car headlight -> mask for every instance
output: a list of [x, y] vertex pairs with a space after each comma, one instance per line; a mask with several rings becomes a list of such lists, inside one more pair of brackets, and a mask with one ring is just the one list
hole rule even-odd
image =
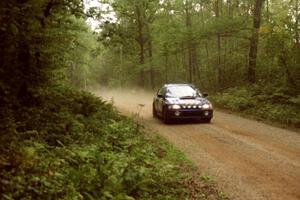
[[203, 104], [202, 107], [204, 109], [208, 109], [212, 107], [211, 104]]
[[180, 109], [181, 108], [180, 105], [175, 104], [170, 107], [173, 109]]

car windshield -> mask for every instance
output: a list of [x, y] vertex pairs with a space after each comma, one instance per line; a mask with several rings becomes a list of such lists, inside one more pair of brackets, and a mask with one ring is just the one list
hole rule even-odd
[[180, 98], [185, 97], [189, 98], [187, 97], [196, 97], [200, 95], [196, 90], [189, 86], [171, 86], [173, 87], [168, 87], [167, 92], [167, 96], [170, 97], [178, 97]]

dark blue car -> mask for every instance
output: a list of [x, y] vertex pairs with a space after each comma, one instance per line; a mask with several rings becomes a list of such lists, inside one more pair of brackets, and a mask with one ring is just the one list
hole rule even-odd
[[153, 100], [153, 117], [160, 117], [165, 123], [169, 123], [173, 119], [200, 119], [204, 121], [209, 123], [213, 116], [213, 108], [211, 103], [205, 98], [208, 94], [201, 94], [199, 90], [190, 84], [166, 84], [159, 89], [155, 96]]

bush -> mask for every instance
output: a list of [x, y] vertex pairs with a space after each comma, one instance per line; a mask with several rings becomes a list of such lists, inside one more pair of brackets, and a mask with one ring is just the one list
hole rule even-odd
[[233, 88], [225, 92], [226, 93], [218, 94], [217, 96], [213, 97], [214, 102], [218, 105], [222, 105], [222, 107], [230, 109], [237, 111], [242, 111], [250, 108], [254, 106], [256, 102], [255, 101], [249, 92], [246, 88], [240, 88], [242, 89], [237, 88]]
[[300, 104], [299, 95], [285, 88], [277, 87], [268, 85], [264, 86], [256, 85], [257, 86], [248, 87], [232, 88], [225, 91], [212, 96], [211, 98], [215, 105], [219, 107], [243, 113], [254, 116], [258, 118], [273, 121], [292, 126], [300, 127]]

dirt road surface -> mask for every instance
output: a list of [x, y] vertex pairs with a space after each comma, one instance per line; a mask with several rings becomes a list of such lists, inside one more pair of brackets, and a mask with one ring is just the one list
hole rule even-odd
[[153, 118], [151, 109], [153, 94], [141, 91], [133, 90], [116, 90], [112, 91], [96, 90], [95, 94], [100, 96], [109, 101], [113, 100], [116, 107], [122, 112], [127, 115], [138, 112], [147, 126], [156, 131], [176, 146], [186, 153], [189, 158], [197, 165], [203, 174], [212, 176], [221, 190], [228, 194], [231, 199], [246, 200], [300, 200], [300, 133], [289, 131], [237, 116], [216, 111], [211, 124], [201, 123], [179, 123], [168, 125], [163, 124], [160, 120]]

